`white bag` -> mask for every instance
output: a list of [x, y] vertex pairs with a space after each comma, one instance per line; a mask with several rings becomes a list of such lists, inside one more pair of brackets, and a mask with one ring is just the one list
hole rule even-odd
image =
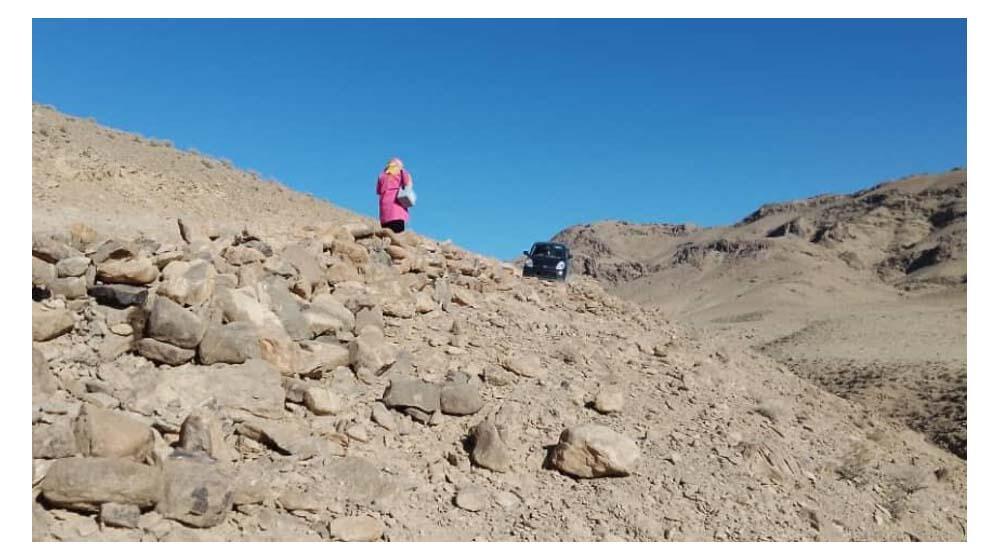
[[399, 190], [396, 197], [396, 201], [403, 207], [408, 208], [412, 207], [416, 204], [417, 196], [411, 184]]

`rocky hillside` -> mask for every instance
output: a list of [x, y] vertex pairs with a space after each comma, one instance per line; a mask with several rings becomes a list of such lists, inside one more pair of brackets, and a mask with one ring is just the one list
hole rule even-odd
[[[925, 442], [919, 434], [799, 378], [772, 359], [667, 321], [658, 313], [608, 294], [590, 278], [558, 284], [522, 279], [511, 266], [409, 233], [398, 235], [332, 208], [301, 206], [303, 218], [290, 225], [268, 221], [266, 206], [217, 222], [210, 211], [168, 206], [147, 206], [148, 219], [174, 228], [104, 227], [88, 207], [55, 198], [61, 186], [34, 190], [38, 206], [65, 207], [65, 223], [52, 211], [33, 236], [32, 527], [37, 540], [965, 540], [966, 468], [963, 461]], [[151, 170], [189, 156], [136, 142], [157, 155], [134, 155]], [[75, 120], [81, 128], [63, 150], [87, 152], [86, 139], [114, 133]], [[79, 177], [73, 192], [118, 192]], [[121, 211], [110, 193], [105, 201], [109, 214]]]
[[956, 170], [938, 175], [921, 175], [883, 184], [848, 195], [828, 195], [787, 203], [765, 205], [734, 226], [701, 229], [690, 225], [603, 223], [570, 227], [553, 238], [573, 248], [578, 273], [595, 278], [614, 293], [645, 305], [655, 305], [671, 316], [758, 348], [838, 394], [887, 410], [961, 456], [965, 457], [965, 386], [966, 170]]

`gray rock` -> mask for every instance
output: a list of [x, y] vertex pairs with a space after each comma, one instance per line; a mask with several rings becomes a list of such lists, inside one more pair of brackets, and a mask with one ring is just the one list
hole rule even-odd
[[300, 375], [317, 378], [325, 373], [350, 364], [351, 358], [349, 349], [339, 344], [334, 344], [316, 341], [304, 341], [299, 344], [300, 348], [296, 370]]
[[396, 431], [397, 427], [396, 419], [383, 403], [379, 402], [375, 402], [372, 406], [372, 411], [371, 418], [373, 422], [391, 432]]
[[54, 460], [41, 484], [41, 496], [50, 504], [55, 506], [86, 511], [96, 511], [101, 504], [110, 502], [135, 505], [141, 508], [153, 507], [163, 494], [163, 476], [160, 469], [124, 459], [116, 458], [82, 458], [74, 457]]
[[251, 322], [234, 322], [223, 325], [212, 325], [208, 327], [198, 347], [198, 353], [199, 361], [203, 364], [225, 363], [234, 364], [242, 363], [248, 360], [260, 357], [260, 348], [258, 340], [257, 329]]
[[56, 279], [56, 270], [54, 265], [34, 256], [32, 258], [32, 285], [47, 287]]
[[82, 408], [74, 423], [74, 431], [77, 447], [83, 455], [94, 457], [127, 458], [142, 461], [152, 453], [154, 437], [151, 427], [124, 414], [104, 410], [86, 403]]
[[138, 248], [131, 243], [115, 239], [111, 239], [101, 244], [91, 256], [92, 261], [97, 264], [103, 263], [105, 261], [111, 259], [117, 260], [134, 258], [138, 256]]
[[295, 426], [289, 423], [258, 419], [249, 419], [237, 427], [238, 433], [271, 447], [284, 454], [305, 457], [313, 455], [317, 452], [317, 447], [307, 433], [303, 433]]
[[440, 405], [442, 413], [453, 415], [469, 415], [474, 414], [482, 408], [484, 403], [480, 396], [478, 387], [468, 383], [451, 383], [442, 387], [440, 393]]
[[42, 400], [53, 393], [58, 389], [58, 383], [55, 377], [49, 369], [47, 360], [42, 352], [33, 347], [32, 350], [32, 398], [33, 402]]
[[206, 328], [203, 320], [193, 313], [174, 302], [164, 297], [157, 297], [154, 301], [146, 327], [147, 331], [147, 336], [183, 348], [193, 349], [198, 345], [204, 335]]
[[32, 255], [46, 262], [54, 264], [61, 260], [74, 257], [81, 256], [80, 252], [68, 245], [49, 236], [33, 233], [32, 238]]
[[65, 309], [57, 309], [51, 310], [45, 308], [39, 304], [33, 302], [32, 311], [32, 335], [34, 341], [47, 341], [67, 333], [73, 329], [75, 322], [73, 314], [69, 311]]
[[398, 355], [398, 349], [392, 344], [387, 342], [380, 333], [368, 330], [350, 342], [348, 349], [349, 353], [350, 363], [356, 373], [362, 376], [373, 375], [379, 375], [394, 363]]
[[624, 408], [625, 400], [624, 395], [621, 391], [614, 388], [603, 388], [597, 394], [593, 402], [594, 409], [603, 414], [619, 412]]
[[387, 406], [393, 408], [415, 408], [427, 413], [432, 413], [441, 409], [441, 390], [439, 386], [416, 379], [393, 378], [382, 397], [382, 402]]
[[369, 542], [376, 541], [381, 538], [385, 530], [384, 524], [379, 520], [369, 516], [363, 515], [358, 516], [344, 517], [337, 518], [331, 521], [329, 527], [330, 535], [333, 540], [349, 542]]
[[196, 225], [190, 218], [178, 218], [177, 221], [179, 232], [182, 238], [185, 242], [190, 244], [203, 243], [208, 243], [210, 240], [203, 230]]
[[334, 327], [334, 331], [344, 330], [345, 331], [353, 331], [355, 322], [354, 313], [347, 308], [343, 303], [330, 294], [318, 294], [313, 299], [307, 309], [307, 311], [315, 311], [323, 313], [327, 318], [326, 320], [333, 323]]
[[532, 378], [538, 377], [544, 373], [540, 358], [534, 355], [522, 355], [520, 356], [513, 356], [504, 360], [503, 365], [506, 369], [520, 376]]
[[511, 459], [510, 454], [495, 425], [489, 418], [481, 422], [475, 429], [473, 434], [475, 442], [471, 456], [471, 460], [478, 466], [497, 472], [507, 472], [511, 466]]
[[285, 248], [281, 254], [282, 259], [292, 265], [297, 271], [301, 278], [308, 282], [312, 286], [317, 286], [325, 281], [325, 271], [321, 268], [315, 255], [311, 253], [304, 247], [297, 245], [290, 245]]
[[593, 424], [587, 424], [567, 429], [562, 433], [558, 444], [552, 449], [551, 464], [563, 473], [582, 478], [629, 475], [640, 454], [638, 446], [631, 440], [604, 426]]
[[354, 330], [355, 334], [360, 336], [366, 327], [373, 327], [381, 334], [384, 330], [384, 319], [381, 309], [367, 307], [358, 310], [355, 316], [354, 325]]
[[445, 311], [449, 311], [452, 298], [452, 293], [447, 278], [435, 278], [432, 296], [433, 300]]
[[136, 352], [140, 355], [158, 364], [165, 364], [175, 366], [191, 361], [195, 355], [195, 350], [185, 348], [181, 348], [152, 338], [143, 338], [136, 342], [134, 346]]
[[182, 305], [193, 306], [199, 305], [208, 299], [214, 291], [215, 287], [216, 268], [210, 263], [203, 260], [193, 262], [175, 261], [167, 265], [163, 271], [163, 277], [156, 292]]
[[132, 306], [142, 306], [146, 301], [148, 292], [147, 288], [122, 284], [101, 284], [92, 286], [88, 290], [88, 294], [101, 304], [118, 309], [122, 309]]
[[53, 280], [48, 286], [50, 292], [54, 295], [61, 296], [67, 299], [77, 299], [86, 297], [87, 293], [87, 283], [85, 278], [79, 277], [64, 277]]
[[234, 495], [233, 482], [233, 473], [217, 466], [196, 461], [182, 460], [168, 460], [163, 466], [164, 489], [163, 498], [157, 506], [157, 511], [166, 518], [175, 520], [189, 526], [200, 528], [212, 527], [222, 523], [233, 506]]
[[180, 435], [176, 448], [189, 455], [204, 455], [219, 461], [230, 461], [236, 458], [235, 452], [232, 448], [224, 439], [221, 425], [216, 414], [210, 409], [203, 407], [194, 411], [186, 418], [181, 426]]
[[334, 415], [344, 410], [344, 402], [339, 396], [334, 394], [328, 389], [324, 387], [309, 387], [304, 391], [303, 402], [310, 411], [317, 415]]
[[56, 263], [55, 267], [55, 271], [58, 277], [76, 277], [83, 276], [86, 272], [90, 264], [90, 259], [85, 256], [77, 256], [63, 259]]
[[78, 452], [76, 440], [71, 423], [67, 419], [51, 424], [37, 424], [32, 427], [32, 457], [36, 459], [56, 459], [75, 456]]
[[312, 337], [311, 331], [308, 322], [302, 313], [300, 306], [283, 281], [275, 277], [270, 277], [265, 282], [265, 289], [270, 302], [270, 309], [279, 319], [285, 330], [293, 340], [304, 340]]
[[140, 513], [139, 507], [133, 504], [122, 504], [110, 502], [101, 504], [100, 509], [100, 520], [103, 525], [108, 527], [131, 528], [137, 528], [139, 523]]

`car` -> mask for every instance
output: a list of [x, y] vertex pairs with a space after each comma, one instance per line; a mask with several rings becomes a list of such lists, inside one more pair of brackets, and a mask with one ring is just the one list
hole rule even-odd
[[568, 278], [572, 257], [570, 250], [564, 245], [559, 243], [545, 242], [537, 242], [532, 245], [531, 250], [522, 252], [526, 257], [522, 272], [524, 277], [536, 277], [564, 281]]

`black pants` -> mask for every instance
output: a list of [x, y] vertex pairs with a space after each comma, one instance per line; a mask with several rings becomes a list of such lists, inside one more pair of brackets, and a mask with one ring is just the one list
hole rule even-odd
[[402, 233], [405, 228], [405, 224], [404, 220], [393, 220], [385, 223], [381, 223], [382, 227], [387, 228], [396, 233]]

